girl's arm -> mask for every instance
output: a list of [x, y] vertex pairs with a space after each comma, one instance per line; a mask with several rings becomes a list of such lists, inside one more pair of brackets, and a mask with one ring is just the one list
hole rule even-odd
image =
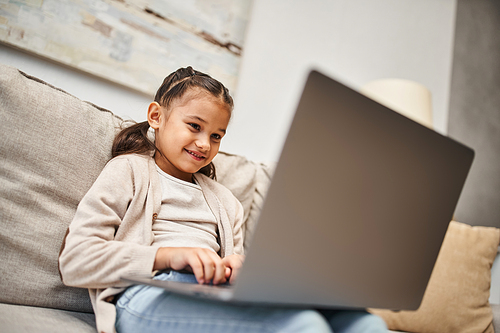
[[[145, 223], [139, 222], [143, 218], [144, 211], [131, 212], [128, 207], [134, 204], [134, 199], [145, 202], [148, 185], [136, 183], [147, 177], [134, 177], [129, 161], [125, 158], [118, 158], [110, 161], [106, 166], [96, 181], [80, 203], [69, 229], [59, 260], [60, 272], [64, 283], [71, 286], [87, 288], [103, 288], [124, 285], [120, 280], [121, 276], [142, 275], [151, 274], [157, 249], [147, 242], [144, 235], [150, 235], [140, 228], [145, 228]], [[134, 222], [122, 225], [122, 221], [126, 214], [129, 220], [138, 219]]]

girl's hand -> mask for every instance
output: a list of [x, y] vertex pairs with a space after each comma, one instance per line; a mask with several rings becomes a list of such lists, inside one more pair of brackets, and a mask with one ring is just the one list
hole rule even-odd
[[231, 255], [222, 259], [223, 264], [226, 266], [225, 271], [225, 278], [229, 280], [231, 282], [229, 283], [234, 283], [236, 279], [243, 264], [245, 257], [244, 255]]
[[157, 251], [153, 270], [161, 270], [165, 269], [180, 270], [187, 270], [193, 272], [199, 284], [203, 284], [211, 282], [215, 285], [227, 282], [226, 273], [226, 266], [222, 259], [214, 252], [212, 250], [200, 248], [188, 248], [162, 247]]

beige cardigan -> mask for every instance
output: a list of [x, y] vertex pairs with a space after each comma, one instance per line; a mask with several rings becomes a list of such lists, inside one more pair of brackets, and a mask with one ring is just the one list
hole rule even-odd
[[[142, 275], [151, 275], [158, 246], [152, 246], [153, 240], [152, 224], [160, 209], [161, 203], [161, 188], [153, 157], [145, 155], [130, 154], [116, 157], [107, 164], [94, 184], [81, 201], [71, 224], [59, 260], [61, 276], [66, 285], [88, 289], [96, 317], [96, 324], [99, 332], [115, 332], [114, 326], [116, 314], [113, 296], [123, 291], [127, 284], [119, 280], [121, 276]], [[195, 178], [201, 187], [208, 203], [218, 222], [218, 228], [220, 237], [221, 257], [233, 254], [243, 254], [243, 209], [240, 203], [228, 189], [204, 175], [196, 174]]]

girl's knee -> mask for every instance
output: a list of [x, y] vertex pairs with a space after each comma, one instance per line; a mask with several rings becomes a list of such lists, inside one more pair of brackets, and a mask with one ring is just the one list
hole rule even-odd
[[335, 333], [387, 333], [388, 329], [386, 324], [383, 319], [378, 316], [362, 311], [359, 312], [353, 311], [338, 312], [330, 321], [333, 329]]
[[367, 313], [361, 318], [360, 323], [360, 327], [364, 329], [365, 330], [359, 330], [358, 332], [376, 333], [380, 332], [381, 333], [383, 332], [386, 333], [388, 330], [387, 326], [385, 322], [381, 317], [371, 314]]
[[318, 312], [313, 310], [305, 310], [301, 311], [297, 311], [277, 332], [306, 332], [315, 333], [332, 332], [332, 331], [325, 317]]

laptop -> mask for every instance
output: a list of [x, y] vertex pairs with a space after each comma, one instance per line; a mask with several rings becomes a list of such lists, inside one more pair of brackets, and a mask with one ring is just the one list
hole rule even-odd
[[125, 277], [125, 281], [159, 287], [173, 292], [228, 302], [304, 307], [344, 309], [377, 308], [414, 310], [419, 307], [448, 225], [451, 220], [474, 156], [473, 150], [409, 119], [313, 69], [308, 76], [262, 209], [245, 262], [236, 282], [228, 287], [188, 284], [154, 280], [150, 277]]

